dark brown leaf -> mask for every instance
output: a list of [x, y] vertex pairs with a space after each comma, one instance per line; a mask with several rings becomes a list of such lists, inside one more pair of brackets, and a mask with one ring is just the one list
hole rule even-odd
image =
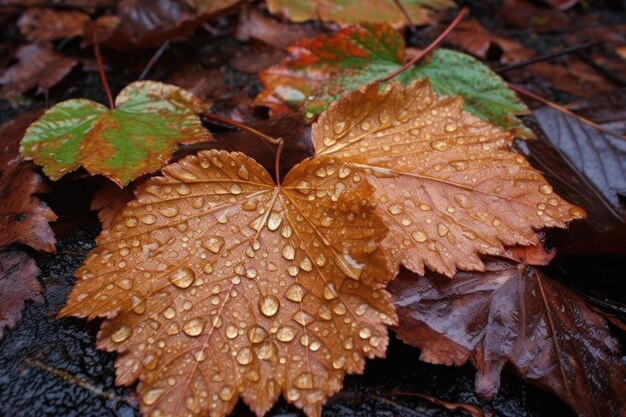
[[83, 34], [83, 28], [85, 24], [90, 19], [87, 14], [77, 11], [68, 11], [62, 10], [58, 11], [50, 9], [40, 8], [30, 8], [23, 13], [18, 22], [21, 33], [29, 40], [35, 42], [40, 42], [51, 41], [67, 37], [79, 36]]
[[504, 0], [501, 9], [501, 16], [506, 22], [516, 27], [523, 29], [531, 29], [537, 32], [544, 32], [565, 26], [569, 23], [569, 19], [562, 11], [546, 8], [538, 7], [526, 0]]
[[248, 41], [252, 38], [262, 41], [277, 48], [282, 49], [300, 40], [313, 37], [320, 33], [319, 27], [312, 24], [290, 24], [281, 22], [273, 18], [265, 16], [255, 9], [243, 11], [240, 15], [240, 20], [235, 33], [235, 39], [242, 41]]
[[129, 188], [121, 189], [116, 185], [108, 180], [94, 194], [91, 201], [91, 211], [98, 211], [98, 217], [102, 225], [102, 229], [106, 229], [110, 228], [114, 218], [126, 205], [130, 201], [134, 198], [134, 194]]
[[55, 51], [52, 45], [48, 44], [33, 44], [20, 47], [16, 53], [17, 63], [4, 71], [0, 76], [0, 85], [3, 85], [0, 95], [6, 98], [13, 98], [35, 87], [38, 87], [38, 93], [47, 90], [56, 84], [69, 73], [77, 63], [75, 59], [62, 56]]
[[42, 299], [41, 294], [43, 290], [37, 279], [40, 271], [36, 264], [25, 252], [9, 250], [0, 251], [0, 340], [2, 339], [4, 328], [12, 329], [21, 317], [22, 311], [27, 301], [40, 302]]
[[619, 346], [610, 333], [602, 316], [592, 311], [579, 296], [567, 288], [545, 276], [537, 269], [513, 261], [494, 260], [486, 262], [486, 272], [459, 272], [453, 279], [431, 273], [420, 279], [404, 272], [391, 284], [390, 289], [395, 299], [401, 323], [396, 331], [402, 340], [422, 350], [420, 358], [424, 361], [437, 364], [460, 365], [471, 359], [477, 369], [476, 389], [483, 398], [491, 398], [499, 389], [501, 371], [506, 364], [528, 381], [552, 392], [573, 408], [580, 416], [591, 417], [619, 416], [625, 413], [626, 388], [624, 384], [626, 372], [619, 356]]

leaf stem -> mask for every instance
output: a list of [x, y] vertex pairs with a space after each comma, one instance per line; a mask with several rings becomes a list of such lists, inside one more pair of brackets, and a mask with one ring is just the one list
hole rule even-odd
[[93, 35], [93, 44], [95, 57], [100, 78], [104, 89], [108, 99], [110, 109], [114, 109], [115, 107], [114, 101], [111, 92], [104, 70], [100, 49], [97, 37], [97, 30], [94, 30]]
[[593, 122], [593, 121], [583, 117], [573, 112], [565, 107], [546, 99], [527, 90], [519, 86], [509, 83], [508, 87], [519, 94], [523, 95], [534, 100], [554, 109], [562, 113], [566, 114], [575, 118], [581, 122], [601, 131], [620, 138], [624, 138], [621, 135]]
[[236, 127], [243, 130], [247, 131], [271, 144], [275, 145], [279, 145], [282, 139], [276, 139], [269, 136], [253, 128], [246, 125], [219, 115], [211, 113], [207, 111], [202, 111], [200, 114], [205, 117], [214, 120], [224, 123], [228, 125]]
[[389, 80], [402, 73], [419, 61], [441, 43], [448, 35], [460, 22], [468, 13], [470, 8], [464, 7], [446, 29], [427, 47], [400, 68], [392, 73], [386, 76], [379, 80], [379, 82], [384, 82]]
[[280, 161], [284, 147], [285, 142], [283, 138], [279, 138], [278, 146], [275, 158], [275, 173], [276, 183], [279, 188], [280, 186], [280, 181], [281, 183], [280, 174]]
[[138, 80], [144, 80], [153, 67], [163, 54], [170, 44], [170, 40], [168, 39], [163, 43], [153, 55], [148, 62], [142, 72], [138, 78]]

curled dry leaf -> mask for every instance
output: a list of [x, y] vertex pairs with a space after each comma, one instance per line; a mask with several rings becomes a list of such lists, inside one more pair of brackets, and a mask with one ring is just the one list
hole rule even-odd
[[611, 335], [602, 316], [590, 309], [582, 298], [569, 289], [545, 276], [537, 269], [513, 261], [493, 260], [486, 262], [486, 272], [458, 272], [453, 279], [431, 273], [418, 280], [409, 274], [401, 274], [390, 286], [400, 318], [400, 325], [395, 331], [402, 340], [421, 349], [421, 359], [434, 364], [461, 365], [471, 359], [477, 369], [476, 388], [481, 397], [490, 398], [499, 390], [501, 369], [506, 365], [510, 366], [526, 380], [552, 392], [573, 408], [581, 416], [590, 417], [621, 416], [626, 412], [626, 371], [619, 355], [619, 345]]
[[17, 63], [4, 71], [0, 76], [0, 83], [3, 87], [0, 93], [4, 98], [13, 98], [35, 87], [38, 87], [38, 93], [49, 89], [55, 85], [68, 74], [77, 63], [75, 59], [62, 56], [55, 51], [53, 46], [49, 44], [31, 44], [20, 47], [16, 53]]
[[482, 270], [483, 264], [477, 254], [498, 254], [504, 245], [528, 245], [538, 242], [534, 230], [546, 227], [564, 227], [567, 221], [585, 216], [584, 210], [569, 204], [560, 198], [542, 176], [520, 155], [511, 150], [512, 136], [507, 132], [464, 111], [461, 97], [437, 97], [427, 81], [418, 81], [406, 88], [394, 83], [383, 90], [376, 84], [364, 87], [333, 104], [319, 119], [312, 129], [312, 138], [317, 155], [333, 155], [339, 157], [351, 167], [365, 169], [374, 188], [378, 212], [390, 230], [384, 245], [396, 260], [415, 272], [424, 274], [424, 267], [452, 276], [457, 268]]
[[[320, 19], [324, 21], [332, 21], [340, 23], [355, 24], [364, 22], [381, 23], [387, 23], [397, 26], [403, 26], [409, 23], [402, 10], [394, 0], [369, 0], [366, 6], [360, 0], [268, 0], [267, 4], [270, 12], [274, 14], [281, 14], [293, 21], [300, 22], [311, 19]], [[441, 10], [456, 6], [452, 0], [403, 0], [402, 4], [414, 25], [422, 25], [429, 22], [433, 10]]]
[[395, 273], [377, 246], [387, 231], [368, 201], [373, 193], [363, 174], [348, 168], [334, 158], [314, 158], [295, 166], [278, 188], [263, 167], [242, 154], [220, 151], [204, 151], [163, 169], [164, 176], [148, 180], [111, 227], [98, 238], [98, 245], [77, 273], [79, 279], [61, 314], [91, 318], [107, 317], [98, 337], [100, 348], [119, 352], [117, 363], [117, 382], [124, 385], [140, 379], [138, 390], [145, 415], [226, 416], [240, 397], [261, 417], [281, 395], [311, 416], [319, 416], [326, 398], [340, 389], [345, 374], [363, 371], [365, 357], [383, 357], [388, 341], [387, 326], [397, 321], [389, 295], [383, 288]]
[[140, 81], [129, 85], [116, 97], [116, 108], [111, 110], [101, 104], [85, 99], [73, 99], [62, 102], [49, 109], [42, 117], [28, 128], [21, 145], [21, 152], [24, 157], [33, 159], [51, 179], [55, 179], [82, 166], [92, 174], [103, 174], [121, 186], [144, 174], [157, 170], [165, 164], [179, 143], [189, 143], [212, 139], [211, 135], [202, 125], [197, 113], [209, 105], [199, 100], [190, 93], [174, 86], [152, 81]]
[[22, 312], [26, 301], [40, 302], [42, 299], [41, 294], [43, 290], [37, 278], [40, 272], [35, 262], [24, 252], [20, 251], [5, 250], [0, 252], [0, 340], [2, 339], [4, 328], [10, 329], [14, 327], [21, 317]]
[[88, 15], [79, 11], [58, 11], [46, 8], [29, 8], [23, 13], [18, 22], [21, 33], [29, 40], [33, 42], [42, 42], [51, 41], [67, 37], [79, 36], [83, 34], [84, 25], [90, 20]]

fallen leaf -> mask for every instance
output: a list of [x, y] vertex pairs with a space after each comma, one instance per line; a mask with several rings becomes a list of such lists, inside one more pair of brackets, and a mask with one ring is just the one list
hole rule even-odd
[[462, 365], [471, 359], [477, 369], [476, 390], [483, 398], [491, 398], [499, 390], [501, 369], [507, 365], [529, 382], [552, 392], [574, 409], [581, 417], [619, 416], [625, 412], [625, 384], [626, 372], [619, 356], [619, 344], [611, 335], [602, 316], [592, 311], [582, 298], [566, 287], [543, 275], [539, 270], [513, 261], [493, 260], [486, 262], [486, 272], [458, 272], [453, 279], [431, 273], [420, 279], [410, 274], [401, 274], [389, 287], [394, 296], [400, 320], [396, 333], [400, 339], [421, 349], [420, 359], [430, 363], [452, 365]]
[[549, 4], [552, 8], [562, 10], [566, 10], [572, 7], [578, 3], [578, 0], [543, 0], [545, 3]]
[[539, 78], [548, 84], [550, 88], [560, 91], [563, 91], [578, 97], [586, 97], [599, 91], [608, 92], [613, 91], [616, 87], [613, 83], [607, 80], [587, 63], [571, 59], [564, 62], [559, 65], [546, 62], [539, 62], [528, 66], [527, 71], [534, 76]]
[[56, 240], [53, 232], [48, 223], [56, 220], [58, 218], [47, 205], [34, 195], [36, 194], [46, 192], [47, 188], [40, 175], [36, 172], [31, 164], [17, 164], [9, 170], [4, 170], [0, 176], [0, 248], [16, 243], [21, 243], [29, 246], [36, 250], [55, 254], [55, 246]]
[[577, 118], [548, 107], [544, 107], [533, 113], [548, 140], [563, 153], [573, 166], [579, 170], [611, 204], [616, 211], [624, 213], [624, 205], [620, 202], [619, 195], [626, 196], [626, 139], [581, 122]]
[[62, 56], [55, 51], [52, 45], [46, 43], [42, 44], [33, 44], [22, 46], [18, 49], [15, 57], [19, 60], [16, 64], [4, 70], [0, 75], [0, 85], [3, 85], [0, 95], [9, 99], [14, 98], [23, 93], [35, 87], [38, 87], [38, 94], [49, 89], [55, 85], [68, 74], [77, 63], [75, 59]]
[[166, 40], [179, 36], [185, 36], [202, 23], [210, 16], [236, 5], [241, 0], [161, 0], [157, 1], [149, 0], [121, 0], [116, 11], [119, 22], [115, 32], [106, 44], [118, 48], [128, 45], [133, 48], [137, 47], [158, 46]]
[[29, 127], [21, 145], [21, 152], [24, 157], [33, 159], [36, 164], [43, 166], [43, 172], [54, 180], [82, 166], [92, 174], [103, 174], [120, 185], [125, 185], [130, 181], [146, 173], [152, 172], [162, 167], [174, 151], [178, 143], [188, 143], [212, 139], [211, 135], [202, 125], [197, 113], [209, 107], [188, 92], [174, 86], [152, 81], [139, 81], [129, 85], [116, 97], [116, 108], [111, 110], [101, 104], [85, 99], [73, 99], [62, 102], [49, 109], [41, 118]]
[[24, 252], [16, 250], [4, 250], [0, 252], [0, 341], [3, 337], [4, 329], [12, 329], [21, 318], [22, 311], [27, 301], [38, 302], [42, 301], [41, 294], [43, 290], [37, 279], [40, 271], [35, 262]]
[[234, 35], [236, 40], [247, 42], [253, 39], [259, 40], [269, 45], [282, 49], [298, 41], [316, 36], [320, 32], [319, 25], [307, 24], [292, 24], [284, 23], [270, 17], [267, 17], [255, 9], [242, 9], [239, 22]]
[[559, 10], [538, 7], [532, 3], [525, 0], [504, 0], [500, 9], [501, 17], [508, 23], [516, 27], [523, 29], [530, 29], [539, 33], [557, 29], [565, 26], [569, 24], [570, 20], [566, 14]]
[[378, 85], [366, 86], [330, 106], [313, 126], [312, 139], [317, 155], [333, 155], [339, 157], [351, 167], [365, 169], [374, 188], [378, 212], [391, 231], [383, 245], [396, 260], [415, 272], [424, 274], [424, 267], [452, 276], [457, 268], [482, 270], [483, 264], [477, 254], [498, 254], [504, 245], [529, 245], [538, 242], [534, 230], [546, 227], [565, 227], [566, 221], [584, 217], [584, 211], [562, 200], [540, 174], [532, 168], [524, 158], [511, 150], [512, 136], [507, 132], [464, 111], [461, 97], [437, 97], [427, 81], [417, 81], [406, 88], [394, 83], [382, 90]]
[[51, 253], [55, 253], [55, 236], [48, 222], [55, 221], [57, 217], [48, 206], [37, 198], [34, 194], [45, 192], [47, 188], [42, 179], [31, 164], [24, 164], [18, 152], [19, 143], [28, 125], [42, 113], [44, 109], [37, 109], [20, 115], [0, 126], [0, 248], [16, 243], [21, 243], [29, 246], [36, 250]]
[[[312, 119], [323, 111], [334, 101], [365, 84], [378, 80], [400, 68], [405, 58], [405, 48], [403, 39], [397, 31], [388, 25], [365, 24], [361, 26], [350, 26], [332, 35], [324, 35], [298, 43], [289, 48], [290, 57], [262, 72], [259, 76], [265, 88], [255, 99], [255, 104], [269, 107], [271, 114], [279, 114], [288, 111], [292, 107], [299, 106], [307, 118]], [[528, 109], [507, 86], [503, 80], [486, 66], [470, 56], [450, 50], [440, 49], [433, 52], [429, 60], [413, 67], [398, 76], [398, 81], [406, 86], [415, 79], [428, 77], [439, 94], [463, 95], [466, 105], [466, 110], [526, 137], [533, 135], [516, 116], [527, 114]]]
[[[394, 0], [369, 0], [366, 7], [361, 1], [355, 0], [268, 0], [267, 3], [270, 13], [282, 15], [295, 22], [300, 22], [312, 19], [318, 19], [324, 21], [330, 21], [347, 24], [370, 23], [387, 23], [397, 26], [403, 26], [409, 23], [402, 10]], [[403, 0], [403, 5], [410, 18], [413, 25], [423, 25], [430, 21], [433, 10], [442, 10], [456, 6], [454, 2], [448, 0]]]
[[128, 189], [121, 189], [116, 185], [110, 182], [105, 182], [94, 194], [91, 201], [90, 210], [98, 212], [98, 220], [99, 218], [103, 230], [110, 228], [114, 218], [126, 205], [130, 201], [134, 198], [133, 192]]
[[394, 391], [389, 395], [407, 397], [415, 397], [423, 399], [430, 402], [435, 405], [452, 412], [461, 411], [472, 417], [493, 417], [493, 413], [489, 412], [485, 413], [482, 409], [472, 404], [453, 402], [448, 401], [429, 395], [418, 393]]
[[58, 11], [46, 8], [28, 8], [22, 15], [18, 21], [18, 26], [22, 34], [29, 40], [33, 42], [42, 42], [51, 41], [68, 37], [81, 36], [83, 33], [83, 26], [90, 20], [88, 15], [79, 11], [68, 11], [64, 10]]
[[138, 379], [143, 414], [161, 413], [165, 415], [227, 416], [241, 396], [258, 416], [265, 414], [281, 394], [311, 416], [319, 416], [326, 398], [340, 389], [345, 373], [363, 372], [365, 357], [383, 357], [388, 341], [386, 326], [395, 323], [395, 313], [385, 286], [395, 273], [377, 246], [387, 231], [368, 201], [373, 191], [360, 172], [347, 175], [342, 163], [331, 157], [306, 160], [292, 170], [278, 188], [263, 168], [244, 154], [205, 150], [162, 169], [165, 176], [149, 179], [126, 209], [98, 239], [98, 245], [77, 273], [78, 281], [60, 315], [107, 318], [98, 336], [100, 348], [117, 352], [117, 383], [127, 385]]
[[588, 97], [580, 101], [568, 104], [567, 108], [580, 116], [590, 120], [607, 130], [612, 131], [621, 136], [626, 138], [626, 88], [620, 88], [607, 93], [598, 93]]
[[519, 62], [530, 58], [536, 55], [535, 51], [526, 47], [522, 44], [513, 40], [494, 35], [490, 32], [476, 19], [471, 19], [466, 21], [462, 21], [447, 37], [445, 42], [456, 46], [470, 53], [475, 56], [486, 59], [490, 50], [495, 46], [502, 52], [498, 61], [504, 64]]

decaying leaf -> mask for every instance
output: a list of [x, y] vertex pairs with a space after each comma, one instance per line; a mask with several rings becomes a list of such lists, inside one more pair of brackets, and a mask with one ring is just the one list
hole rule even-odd
[[[281, 14], [293, 21], [300, 22], [311, 19], [320, 19], [324, 21], [332, 21], [340, 23], [355, 24], [364, 22], [381, 23], [387, 23], [397, 26], [403, 26], [409, 23], [397, 3], [393, 0], [369, 0], [366, 6], [360, 0], [268, 0], [267, 4], [270, 12], [274, 14]], [[449, 0], [403, 0], [402, 3], [413, 24], [420, 25], [428, 23], [433, 10], [441, 10], [455, 6], [454, 2]]]
[[506, 365], [511, 367], [526, 380], [552, 392], [568, 404], [582, 417], [621, 416], [626, 412], [626, 372], [619, 355], [619, 345], [611, 335], [601, 315], [591, 310], [582, 298], [566, 287], [544, 276], [539, 270], [513, 261], [493, 260], [486, 262], [485, 273], [459, 272], [452, 278], [430, 273], [418, 280], [409, 274], [401, 274], [390, 286], [400, 318], [400, 325], [395, 331], [402, 340], [421, 349], [421, 359], [434, 364], [461, 365], [471, 359], [477, 369], [476, 388], [479, 394], [490, 399], [498, 390], [501, 370]]
[[62, 56], [55, 51], [53, 46], [49, 44], [31, 44], [20, 47], [16, 53], [17, 63], [5, 70], [0, 75], [0, 83], [3, 87], [0, 93], [4, 98], [13, 98], [37, 86], [39, 92], [47, 90], [55, 85], [68, 74], [77, 63], [75, 59]]
[[[279, 64], [268, 69], [259, 74], [265, 88], [256, 98], [255, 104], [268, 106], [273, 115], [288, 111], [290, 107], [300, 106], [307, 118], [311, 119], [326, 109], [330, 104], [346, 94], [366, 84], [382, 78], [400, 68], [405, 58], [405, 47], [403, 37], [389, 25], [365, 24], [358, 26], [350, 26], [332, 35], [321, 35], [311, 40], [302, 41], [289, 48], [290, 56]], [[533, 135], [516, 116], [528, 114], [528, 109], [507, 86], [505, 82], [485, 65], [468, 55], [445, 49], [438, 49], [422, 62], [399, 75], [397, 80], [404, 86], [417, 79], [429, 78], [438, 94], [461, 95], [465, 100], [465, 109], [483, 118], [525, 137]]]
[[424, 273], [424, 267], [452, 276], [456, 268], [482, 270], [483, 264], [477, 254], [498, 254], [504, 245], [528, 245], [538, 242], [534, 230], [546, 227], [565, 227], [565, 222], [585, 215], [584, 211], [562, 200], [540, 174], [532, 168], [524, 158], [511, 150], [512, 136], [507, 132], [464, 111], [461, 97], [437, 97], [427, 81], [418, 81], [405, 88], [395, 83], [382, 90], [377, 84], [363, 87], [330, 106], [313, 127], [312, 138], [317, 155], [333, 155], [339, 157], [351, 167], [365, 169], [374, 188], [378, 212], [390, 230], [385, 246], [396, 260], [415, 272]]
[[132, 200], [134, 196], [132, 191], [128, 189], [121, 189], [116, 185], [110, 182], [105, 182], [94, 194], [91, 201], [90, 210], [98, 212], [98, 218], [100, 221], [102, 229], [109, 229], [115, 216], [125, 207], [128, 202]]
[[333, 157], [309, 159], [294, 168], [277, 188], [265, 169], [245, 155], [220, 151], [203, 151], [162, 169], [165, 176], [149, 179], [110, 228], [98, 238], [98, 245], [77, 273], [78, 280], [61, 315], [107, 318], [99, 334], [99, 347], [118, 352], [117, 382], [124, 385], [140, 379], [138, 389], [145, 415], [224, 416], [230, 412], [240, 397], [261, 417], [281, 395], [312, 416], [319, 416], [326, 398], [340, 389], [344, 374], [363, 371], [365, 357], [383, 357], [388, 342], [386, 326], [395, 323], [395, 312], [384, 286], [396, 273], [377, 247], [387, 230], [369, 204], [372, 191], [363, 174], [347, 167]]
[[44, 110], [33, 110], [17, 117], [0, 126], [0, 247], [8, 246], [15, 243], [21, 243], [39, 251], [54, 253], [56, 240], [49, 223], [58, 218], [47, 205], [34, 195], [45, 192], [47, 188], [42, 179], [31, 164], [23, 162], [18, 152], [19, 143], [28, 125], [40, 115]]
[[35, 42], [42, 42], [51, 41], [67, 37], [78, 36], [82, 35], [84, 26], [90, 19], [88, 15], [80, 11], [60, 10], [59, 11], [47, 8], [29, 8], [23, 13], [18, 22], [21, 33], [29, 40]]
[[59, 103], [46, 112], [41, 118], [29, 127], [21, 145], [21, 152], [24, 157], [33, 159], [51, 179], [55, 179], [82, 166], [93, 174], [103, 174], [120, 185], [124, 185], [141, 175], [160, 169], [170, 157], [178, 143], [188, 143], [212, 139], [211, 135], [202, 125], [197, 113], [209, 107], [188, 92], [174, 86], [152, 81], [141, 81], [130, 84], [116, 97], [116, 108], [111, 110], [101, 104], [83, 99], [72, 99]]
[[43, 290], [37, 279], [40, 271], [36, 264], [24, 251], [4, 250], [0, 252], [0, 341], [2, 338], [5, 327], [9, 329], [13, 328], [20, 318], [26, 301], [40, 302], [42, 299], [41, 294]]

